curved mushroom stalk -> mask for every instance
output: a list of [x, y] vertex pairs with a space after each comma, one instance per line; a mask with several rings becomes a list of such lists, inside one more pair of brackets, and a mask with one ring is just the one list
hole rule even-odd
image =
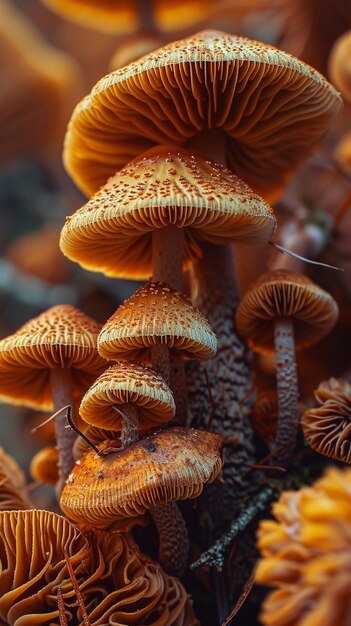
[[289, 465], [293, 455], [296, 439], [299, 419], [298, 415], [298, 400], [299, 396], [298, 392], [297, 371], [295, 356], [294, 331], [292, 318], [280, 317], [275, 320], [274, 329], [274, 340], [276, 355], [276, 374], [279, 412], [275, 445], [277, 452], [274, 459], [275, 463], [281, 464], [285, 467]]
[[224, 507], [232, 508], [234, 502], [238, 503], [242, 496], [242, 489], [247, 487], [249, 480], [245, 475], [247, 471], [247, 465], [254, 462], [253, 435], [249, 418], [253, 399], [250, 393], [250, 353], [242, 340], [238, 337], [235, 324], [235, 312], [238, 301], [237, 289], [234, 274], [234, 269], [230, 246], [217, 246], [205, 243], [202, 247], [203, 256], [194, 268], [195, 285], [201, 285], [196, 298], [196, 303], [207, 318], [218, 339], [218, 350], [216, 356], [205, 364], [213, 401], [213, 410], [211, 411], [210, 395], [203, 366], [195, 362], [188, 365], [187, 373], [190, 409], [194, 419], [194, 425], [205, 426], [204, 419], [212, 412], [211, 429], [231, 441], [232, 445], [225, 448], [223, 474], [225, 485], [223, 489], [225, 502]]
[[189, 542], [187, 528], [185, 522], [176, 502], [172, 502], [164, 504], [159, 504], [155, 507], [150, 508], [149, 511], [158, 531], [159, 539], [159, 561], [167, 573], [179, 577], [183, 575], [188, 560]]
[[65, 407], [70, 406], [73, 412], [74, 404], [72, 389], [72, 375], [69, 368], [65, 369], [58, 368], [50, 370], [51, 385], [54, 409], [57, 414], [55, 417], [55, 428], [56, 438], [59, 454], [59, 481], [57, 485], [57, 490], [59, 494], [61, 493], [64, 483], [68, 477], [73, 467], [75, 462], [73, 458], [73, 445], [77, 434], [68, 427], [65, 414], [61, 409]]

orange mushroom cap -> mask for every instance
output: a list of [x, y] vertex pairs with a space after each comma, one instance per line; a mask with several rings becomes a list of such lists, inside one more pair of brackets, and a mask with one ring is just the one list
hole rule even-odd
[[149, 356], [151, 347], [159, 341], [183, 356], [200, 360], [205, 360], [211, 358], [215, 355], [217, 347], [216, 338], [204, 316], [190, 301], [187, 297], [163, 283], [149, 283], [140, 288], [129, 299], [125, 301], [109, 319], [103, 327], [98, 338], [98, 349], [101, 356], [108, 360], [116, 360], [120, 358], [140, 358], [144, 356]]
[[8, 454], [0, 446], [0, 511], [9, 510], [23, 510], [33, 508], [29, 498], [26, 483], [25, 475], [13, 457]]
[[82, 399], [79, 411], [83, 420], [92, 425], [101, 427], [105, 429], [122, 430], [122, 416], [114, 410], [113, 406], [132, 403], [138, 409], [139, 425], [140, 430], [146, 430], [171, 420], [175, 413], [175, 406], [172, 392], [162, 378], [153, 370], [145, 364], [134, 361], [125, 361], [116, 364], [108, 368], [94, 383]]
[[30, 473], [33, 479], [33, 480], [55, 486], [59, 479], [59, 469], [58, 464], [59, 460], [59, 456], [57, 447], [46, 447], [37, 452], [32, 459], [30, 465]]
[[267, 203], [255, 194], [250, 188], [227, 169], [220, 165], [193, 155], [185, 149], [179, 150], [165, 146], [159, 146], [148, 151], [120, 171], [84, 206], [68, 219], [62, 231], [60, 245], [64, 254], [84, 267], [93, 271], [101, 271], [108, 275], [121, 277], [148, 278], [152, 272], [152, 232], [173, 225], [185, 230], [184, 267], [200, 255], [198, 242], [205, 240], [217, 244], [225, 244], [232, 241], [257, 245], [266, 243], [274, 231], [276, 223], [273, 212]]
[[170, 428], [147, 437], [116, 453], [111, 453], [104, 457], [97, 456], [94, 452], [88, 452], [74, 468], [67, 481], [61, 496], [60, 506], [67, 515], [78, 522], [88, 521], [97, 527], [107, 527], [117, 520], [142, 514], [148, 509], [162, 503], [197, 497], [202, 492], [204, 483], [211, 482], [216, 478], [222, 466], [222, 461], [220, 451], [222, 438], [214, 433], [183, 428]]
[[226, 156], [229, 167], [255, 190], [264, 195], [282, 187], [287, 177], [328, 128], [341, 106], [341, 100], [334, 88], [317, 72], [292, 56], [265, 44], [215, 31], [205, 31], [190, 38], [172, 43], [101, 79], [89, 95], [78, 104], [71, 119], [65, 140], [64, 159], [67, 170], [80, 188], [89, 195], [93, 194], [113, 175], [135, 157], [156, 144], [183, 145], [206, 129], [222, 129], [226, 136]]
[[286, 270], [275, 270], [264, 274], [254, 283], [244, 296], [238, 307], [236, 317], [237, 327], [240, 334], [247, 338], [248, 343], [253, 350], [264, 353], [274, 351], [274, 320], [279, 317], [289, 317], [293, 319], [295, 348], [301, 350], [314, 344], [330, 332], [338, 319], [338, 306], [332, 296], [302, 274]]
[[329, 72], [332, 81], [341, 92], [344, 98], [349, 102], [351, 102], [351, 29], [341, 35], [335, 42], [330, 54], [329, 61]]
[[316, 399], [320, 405], [309, 409], [304, 413], [301, 424], [303, 429], [304, 435], [311, 448], [325, 456], [333, 458], [346, 463], [351, 464], [351, 386], [347, 381], [332, 378], [321, 383], [314, 393]]
[[56, 305], [25, 324], [14, 334], [0, 341], [0, 396], [2, 400], [35, 408], [52, 409], [52, 398], [50, 384], [50, 369], [72, 368], [73, 394], [80, 399], [85, 391], [106, 366], [106, 362], [99, 356], [96, 347], [97, 337], [101, 327], [96, 321], [70, 305]]

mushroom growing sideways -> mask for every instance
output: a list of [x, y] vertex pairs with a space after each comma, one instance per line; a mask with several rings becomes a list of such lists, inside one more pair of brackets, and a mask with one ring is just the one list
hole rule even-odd
[[[53, 408], [57, 412], [69, 405], [73, 408], [96, 377], [106, 367], [106, 363], [99, 355], [96, 348], [97, 337], [101, 327], [92, 319], [70, 305], [56, 305], [25, 324], [14, 334], [0, 341], [0, 397], [3, 401], [41, 409]], [[65, 428], [66, 424], [65, 418], [62, 412], [55, 417], [56, 436], [59, 453], [60, 480], [64, 481], [73, 467], [72, 446], [76, 435]]]
[[334, 299], [326, 292], [303, 275], [286, 270], [276, 270], [262, 275], [246, 293], [239, 305], [236, 317], [239, 332], [247, 339], [250, 347], [255, 351], [262, 353], [275, 352], [279, 415], [276, 441], [277, 453], [275, 458], [286, 465], [291, 460], [295, 444], [298, 422], [298, 386], [295, 356], [295, 350], [301, 350], [317, 342], [331, 331], [338, 319], [338, 307]]
[[198, 497], [203, 489], [204, 483], [212, 482], [218, 475], [222, 466], [222, 461], [220, 451], [222, 438], [216, 434], [182, 428], [171, 428], [151, 435], [118, 452], [111, 453], [103, 457], [89, 451], [74, 468], [63, 490], [60, 503], [62, 509], [67, 516], [79, 523], [89, 523], [94, 527], [106, 528], [127, 517], [135, 517], [149, 510], [158, 528], [160, 543], [160, 560], [170, 569], [181, 574], [186, 564], [188, 548], [187, 529], [174, 501]]
[[351, 464], [351, 386], [346, 380], [332, 378], [321, 383], [314, 393], [316, 399], [320, 406], [311, 408], [304, 413], [301, 423], [304, 435], [311, 448], [324, 455], [346, 463]]

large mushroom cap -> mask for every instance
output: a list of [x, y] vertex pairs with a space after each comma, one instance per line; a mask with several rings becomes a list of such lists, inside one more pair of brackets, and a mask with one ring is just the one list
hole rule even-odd
[[195, 136], [208, 129], [221, 129], [226, 136], [226, 160], [231, 169], [254, 189], [264, 194], [282, 187], [288, 175], [328, 128], [341, 107], [341, 100], [336, 91], [319, 73], [290, 55], [265, 44], [215, 31], [201, 32], [190, 38], [172, 43], [103, 78], [77, 106], [74, 112], [66, 135], [64, 157], [66, 168], [79, 187], [90, 196], [106, 183], [107, 179], [139, 154], [156, 144], [184, 145]]
[[251, 287], [246, 293], [238, 307], [236, 317], [237, 325], [239, 333], [246, 337], [251, 348], [259, 352], [269, 352], [274, 351], [274, 320], [279, 317], [289, 317], [293, 319], [294, 330], [295, 348], [300, 351], [314, 344], [330, 332], [338, 319], [338, 306], [332, 296], [306, 277], [301, 274], [286, 270], [277, 270], [263, 274]]
[[147, 365], [134, 361], [125, 361], [109, 367], [94, 383], [82, 399], [79, 411], [83, 420], [92, 425], [106, 429], [121, 430], [122, 426], [122, 419], [120, 414], [114, 410], [114, 406], [132, 403], [138, 410], [139, 426], [142, 431], [171, 420], [175, 413], [175, 406], [172, 392], [162, 378]]
[[216, 354], [217, 344], [216, 338], [204, 316], [190, 301], [187, 297], [163, 283], [149, 283], [140, 288], [129, 299], [124, 302], [110, 318], [103, 327], [98, 338], [98, 348], [100, 355], [109, 360], [116, 360], [120, 358], [139, 358], [144, 354], [148, 355], [152, 346], [159, 342], [166, 344], [171, 349], [175, 349], [180, 355], [201, 360], [212, 358]]
[[204, 483], [211, 482], [217, 477], [222, 465], [220, 450], [222, 438], [214, 433], [182, 428], [172, 428], [154, 434], [133, 444], [119, 452], [100, 457], [93, 452], [88, 452], [74, 468], [63, 490], [60, 504], [64, 512], [71, 518], [80, 522], [87, 521], [98, 527], [107, 527], [117, 520], [142, 514], [148, 509], [159, 504], [181, 499], [195, 498], [202, 492]]
[[267, 203], [259, 197], [244, 183], [224, 167], [195, 156], [185, 149], [179, 150], [165, 146], [159, 146], [141, 155], [115, 175], [88, 203], [67, 219], [61, 235], [61, 248], [65, 255], [90, 270], [101, 271], [112, 276], [146, 278], [152, 274], [152, 231], [174, 225], [185, 230], [184, 264], [199, 256], [198, 240], [206, 240], [216, 244], [223, 244], [233, 241], [257, 245], [267, 243], [275, 229], [275, 217]]
[[70, 368], [72, 372], [73, 392], [75, 396], [81, 398], [85, 391], [106, 366], [106, 362], [100, 357], [96, 349], [97, 337], [101, 326], [94, 320], [70, 305], [56, 305], [25, 324], [14, 334], [0, 341], [0, 398], [5, 401], [37, 408], [52, 408], [52, 398], [50, 386], [50, 369]]

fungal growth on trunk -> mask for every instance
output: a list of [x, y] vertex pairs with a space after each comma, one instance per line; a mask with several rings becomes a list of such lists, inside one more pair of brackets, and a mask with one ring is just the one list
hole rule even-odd
[[296, 442], [298, 423], [298, 385], [295, 350], [302, 350], [317, 342], [331, 331], [338, 318], [338, 307], [332, 296], [301, 274], [280, 270], [263, 274], [245, 295], [239, 305], [236, 317], [239, 332], [246, 338], [250, 347], [255, 351], [261, 353], [276, 352], [276, 371], [279, 415], [275, 445], [277, 449], [276, 460], [286, 466], [291, 462]]
[[56, 414], [55, 421], [56, 436], [59, 453], [60, 485], [65, 481], [73, 466], [72, 448], [76, 434], [66, 428], [66, 421], [63, 409], [68, 406], [74, 407], [95, 379], [106, 367], [106, 363], [98, 354], [96, 346], [100, 325], [80, 311], [69, 305], [59, 305], [49, 309], [23, 326], [14, 334], [0, 341], [0, 397], [3, 401], [39, 409], [53, 409]]

